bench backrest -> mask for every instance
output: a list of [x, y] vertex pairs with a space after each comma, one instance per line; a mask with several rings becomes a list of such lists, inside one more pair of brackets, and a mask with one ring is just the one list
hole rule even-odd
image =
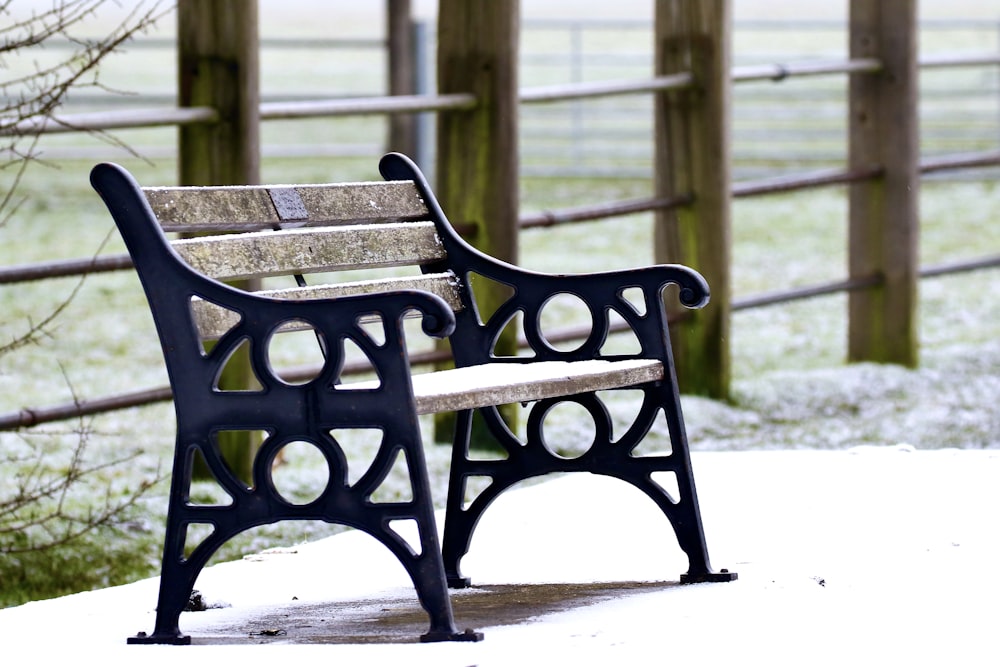
[[[197, 271], [223, 281], [296, 276], [298, 280], [282, 287], [269, 280], [260, 293], [287, 299], [307, 299], [408, 289], [427, 291], [442, 297], [456, 312], [462, 309], [456, 276], [450, 272], [421, 273], [420, 267], [444, 260], [446, 252], [425, 204], [411, 180], [299, 186], [259, 186], [142, 188], [145, 195], [164, 232], [177, 232], [187, 237], [171, 242], [176, 251]], [[218, 336], [232, 327], [233, 312], [203, 302], [195, 308], [200, 331], [207, 340]], [[364, 280], [342, 272], [365, 269]], [[408, 275], [400, 275], [399, 267], [415, 267]]]
[[[682, 303], [698, 308], [709, 294], [702, 278], [683, 266], [645, 267], [629, 271], [568, 276], [527, 271], [488, 256], [464, 241], [452, 226], [419, 169], [405, 155], [387, 154], [378, 163], [384, 181], [330, 185], [142, 188], [122, 169], [109, 164], [96, 167], [91, 179], [109, 206], [130, 251], [149, 299], [166, 304], [157, 320], [161, 336], [174, 334], [175, 320], [193, 318], [199, 341], [224, 337], [258, 318], [250, 313], [274, 302], [309, 309], [333, 297], [346, 308], [368, 302], [375, 311], [398, 298], [415, 299], [449, 320], [454, 365], [462, 367], [518, 357], [565, 361], [592, 359], [605, 355], [604, 346], [613, 325], [634, 335], [644, 358], [666, 358], [663, 288], [676, 282]], [[556, 349], [541, 324], [550, 301], [567, 294], [574, 308], [584, 308], [592, 325], [579, 346]], [[264, 297], [238, 308], [227, 302], [247, 299], [216, 280], [206, 280], [205, 275], [224, 281], [261, 279]], [[528, 346], [514, 355], [497, 343], [513, 332]], [[360, 313], [359, 325], [380, 319], [378, 313]], [[164, 232], [180, 233], [188, 238], [170, 241]], [[407, 305], [405, 312], [427, 312], [427, 308]], [[179, 290], [169, 281], [182, 282], [187, 286]]]

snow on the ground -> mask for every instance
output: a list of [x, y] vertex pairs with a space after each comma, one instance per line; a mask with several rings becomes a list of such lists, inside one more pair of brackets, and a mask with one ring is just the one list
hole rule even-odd
[[[8, 645], [44, 664], [68, 663], [84, 656], [105, 666], [219, 661], [253, 665], [306, 660], [365, 665], [482, 665], [549, 664], [555, 659], [571, 664], [879, 664], [996, 665], [1000, 588], [993, 570], [1000, 559], [1000, 451], [915, 451], [908, 447], [864, 448], [841, 451], [706, 452], [693, 455], [707, 539], [714, 566], [738, 571], [738, 582], [658, 587], [501, 626], [480, 626], [486, 640], [475, 644], [295, 644], [294, 631], [260, 645], [125, 646], [125, 637], [152, 628], [156, 580], [0, 610], [0, 627]], [[645, 497], [619, 481], [577, 474], [520, 489], [500, 498], [484, 517], [463, 568], [476, 584], [614, 581], [674, 581], [686, 567], [663, 518]], [[227, 606], [182, 616], [182, 628], [196, 639], [220, 628], [253, 628], [258, 618], [280, 619], [294, 605], [346, 604], [364, 610], [366, 603], [413, 596], [401, 567], [372, 538], [350, 531], [324, 540], [208, 568], [197, 584], [209, 602]]]
[[889, 445], [909, 444], [918, 449], [958, 448], [963, 449], [1000, 448], [1000, 410], [996, 409], [1000, 391], [1000, 339], [975, 345], [954, 345], [922, 352], [921, 367], [912, 369], [886, 364], [857, 363], [833, 368], [772, 370], [761, 376], [734, 381], [734, 404], [691, 396], [682, 396], [688, 432], [693, 446], [701, 450], [738, 451], [761, 449], [843, 449], [863, 444]]

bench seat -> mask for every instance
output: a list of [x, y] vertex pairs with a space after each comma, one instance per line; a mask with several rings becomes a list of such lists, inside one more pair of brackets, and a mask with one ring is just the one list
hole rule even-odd
[[[531, 363], [492, 363], [412, 375], [411, 379], [417, 412], [422, 415], [517, 403], [523, 403], [562, 396], [569, 396], [589, 392], [623, 388], [663, 380], [663, 366], [659, 360], [628, 359], [624, 360], [551, 361]], [[376, 381], [362, 381], [338, 385], [345, 389], [365, 389], [377, 386]]]

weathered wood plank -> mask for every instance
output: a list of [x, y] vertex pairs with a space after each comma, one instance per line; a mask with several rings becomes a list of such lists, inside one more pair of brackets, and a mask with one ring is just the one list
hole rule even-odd
[[367, 221], [382, 221], [419, 218], [427, 215], [428, 209], [411, 181], [391, 181], [389, 182], [359, 183], [330, 187], [300, 186], [296, 188], [310, 216], [310, 220], [331, 222], [352, 220]]
[[444, 249], [432, 222], [358, 225], [317, 229], [299, 229], [193, 238], [174, 241], [173, 246], [192, 267], [201, 272], [221, 280], [311, 273], [371, 267], [386, 267], [425, 264], [445, 257]]
[[319, 185], [144, 188], [144, 192], [163, 229], [169, 232], [257, 231], [274, 229], [279, 223], [286, 227], [355, 222], [363, 223], [418, 219], [427, 215], [427, 209], [411, 181], [352, 183]]
[[[445, 273], [351, 282], [259, 291], [258, 295], [291, 300], [303, 300], [329, 298], [359, 294], [372, 294], [403, 290], [418, 290], [432, 293], [442, 298], [454, 310], [459, 311], [464, 308], [458, 293], [459, 287], [457, 277], [451, 272]], [[216, 339], [239, 323], [239, 315], [235, 312], [206, 301], [198, 300], [191, 303], [198, 329], [202, 337], [207, 340]]]
[[[386, 5], [386, 30], [388, 58], [388, 91], [390, 96], [411, 95], [417, 93], [417, 58], [414, 58], [414, 25], [411, 13], [411, 0], [387, 0]], [[388, 117], [389, 131], [387, 149], [416, 157], [419, 153], [418, 147], [417, 114], [393, 114]]]
[[[659, 360], [631, 359], [618, 361], [592, 360], [571, 362], [555, 361], [524, 363], [494, 363], [432, 372], [412, 376], [414, 394], [418, 414], [428, 414], [531, 401], [595, 391], [634, 386], [643, 383], [663, 380], [663, 365]], [[373, 380], [340, 385], [345, 389], [368, 389], [377, 386]]]
[[528, 364], [499, 363], [445, 370], [413, 376], [413, 385], [418, 414], [428, 414], [494, 405], [504, 405], [588, 392], [636, 385], [646, 382], [663, 380], [663, 366], [658, 360], [638, 360], [616, 361], [590, 360], [577, 362], [535, 362]]
[[[728, 397], [731, 373], [730, 330], [731, 306], [731, 255], [730, 88], [731, 0], [655, 0], [656, 76], [670, 76], [690, 70], [695, 82], [692, 87], [658, 93], [655, 98], [656, 127], [655, 148], [655, 195], [662, 198], [691, 197], [691, 204], [657, 211], [655, 218], [654, 257], [657, 262], [686, 264], [702, 273], [712, 288], [712, 301], [705, 309], [688, 313], [669, 328], [680, 391], [722, 398]], [[670, 310], [679, 307], [670, 302]]]
[[273, 229], [279, 218], [265, 188], [255, 187], [224, 187], [213, 188], [191, 187], [172, 187], [168, 188], [144, 188], [143, 191], [162, 228], [169, 232], [246, 231]]
[[258, 4], [257, 0], [183, 0], [177, 4], [178, 84], [178, 107], [210, 107], [217, 110], [221, 122], [180, 126], [178, 137], [180, 183], [186, 185], [238, 185], [259, 183], [260, 163], [260, 121]]
[[459, 296], [458, 278], [451, 272], [415, 276], [397, 277], [363, 281], [359, 281], [275, 290], [261, 290], [258, 294], [279, 298], [296, 299], [306, 299], [329, 298], [362, 294], [375, 294], [403, 290], [418, 290], [432, 293], [440, 297], [455, 311], [461, 311], [464, 307]]
[[849, 191], [849, 273], [852, 281], [881, 276], [883, 281], [877, 288], [850, 291], [848, 301], [848, 360], [917, 365], [919, 359], [918, 324], [919, 151], [918, 72], [917, 66], [918, 34], [916, 0], [887, 0], [875, 3], [854, 0], [850, 1], [850, 58], [876, 58], [884, 64], [879, 73], [857, 73], [850, 76], [848, 159], [852, 171], [880, 164], [883, 173], [879, 178], [851, 184]]

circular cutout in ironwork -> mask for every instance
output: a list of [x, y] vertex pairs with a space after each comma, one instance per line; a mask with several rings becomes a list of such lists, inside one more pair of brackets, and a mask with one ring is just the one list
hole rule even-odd
[[307, 505], [319, 499], [325, 491], [330, 481], [330, 466], [324, 454], [315, 444], [305, 441], [292, 441], [280, 447], [276, 455], [270, 471], [271, 481], [277, 494], [286, 502], [293, 505]]
[[[571, 352], [580, 348], [582, 344], [580, 333], [581, 327], [584, 331], [583, 339], [589, 336], [594, 326], [592, 314], [585, 301], [574, 294], [564, 292], [553, 295], [542, 305], [539, 315], [539, 333], [544, 342], [555, 351], [564, 352]], [[572, 337], [565, 337], [569, 330], [577, 330]]]
[[569, 400], [556, 403], [547, 410], [541, 424], [541, 439], [546, 449], [556, 457], [569, 460], [579, 458], [588, 452], [594, 445], [597, 433], [594, 417], [585, 406], [575, 401]]
[[284, 384], [291, 385], [304, 385], [316, 379], [322, 371], [325, 360], [325, 341], [321, 333], [310, 324], [302, 320], [288, 320], [275, 328], [268, 340], [266, 352], [268, 366], [272, 375]]

